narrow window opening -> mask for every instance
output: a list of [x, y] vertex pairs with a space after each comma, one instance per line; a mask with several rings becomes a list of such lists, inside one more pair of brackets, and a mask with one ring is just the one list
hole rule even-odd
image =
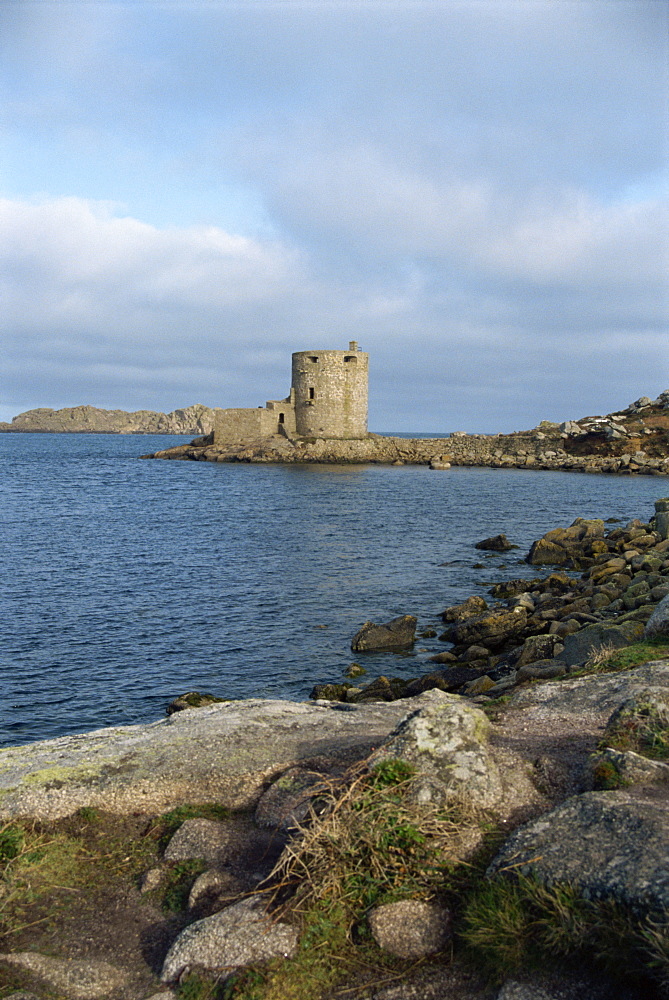
[[309, 360], [313, 363], [317, 363], [319, 359], [318, 356], [310, 356]]
[[315, 397], [315, 390], [312, 386], [309, 389], [309, 399], [313, 400]]
[[344, 357], [344, 362], [357, 362], [357, 358], [354, 356], [350, 355]]
[[279, 415], [278, 420], [279, 424], [284, 424], [284, 413], [280, 412]]

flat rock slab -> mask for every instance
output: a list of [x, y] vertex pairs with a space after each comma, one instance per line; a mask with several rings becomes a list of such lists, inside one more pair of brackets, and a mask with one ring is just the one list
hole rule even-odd
[[535, 710], [552, 710], [562, 715], [580, 715], [585, 713], [610, 714], [624, 702], [650, 686], [669, 688], [669, 659], [649, 662], [633, 669], [616, 673], [596, 674], [537, 685], [514, 693], [510, 702], [510, 707], [526, 709], [529, 715]]
[[233, 810], [254, 807], [270, 778], [300, 761], [319, 756], [345, 762], [363, 758], [391, 733], [401, 718], [421, 705], [419, 697], [395, 702], [348, 706], [253, 699], [179, 712], [157, 723], [99, 730], [0, 750], [0, 820], [18, 817], [53, 819], [69, 815], [85, 805], [121, 814], [136, 812], [161, 812], [184, 803], [215, 801]]

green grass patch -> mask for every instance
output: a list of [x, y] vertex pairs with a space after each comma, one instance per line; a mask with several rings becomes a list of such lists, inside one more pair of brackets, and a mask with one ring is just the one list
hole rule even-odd
[[593, 781], [595, 790], [604, 790], [604, 791], [621, 789], [630, 785], [629, 781], [625, 779], [618, 769], [613, 761], [609, 759], [600, 759], [594, 764], [593, 771]]
[[208, 978], [196, 973], [188, 973], [180, 982], [177, 988], [177, 994], [178, 1000], [226, 1000], [227, 993], [224, 985], [219, 978]]
[[456, 898], [471, 877], [472, 867], [460, 861], [463, 832], [480, 832], [479, 818], [457, 809], [439, 809], [413, 803], [411, 792], [416, 769], [405, 761], [389, 759], [369, 770], [360, 766], [345, 783], [334, 783], [319, 796], [320, 815], [313, 815], [284, 853], [270, 882], [270, 898], [278, 913], [301, 926], [298, 952], [290, 961], [276, 961], [263, 968], [241, 972], [227, 981], [224, 1000], [317, 1000], [343, 985], [361, 987], [366, 983], [391, 981], [401, 976], [408, 964], [379, 951], [366, 925], [368, 908], [405, 898]]
[[76, 920], [80, 901], [84, 899], [107, 899], [123, 881], [131, 885], [137, 884], [140, 875], [156, 862], [156, 845], [136, 832], [146, 821], [128, 821], [133, 828], [127, 830], [123, 821], [96, 811], [80, 810], [68, 819], [47, 823], [20, 821], [6, 825], [0, 831], [0, 936], [9, 951], [18, 935], [28, 928], [37, 928], [36, 933], [56, 934], [65, 921]]
[[606, 647], [592, 652], [583, 668], [565, 675], [566, 680], [594, 673], [604, 673], [626, 671], [655, 659], [669, 658], [669, 641], [665, 638], [654, 638], [633, 643], [628, 646], [618, 649], [613, 649]]
[[584, 899], [573, 886], [564, 884], [547, 887], [530, 878], [519, 876], [513, 879], [498, 876], [478, 881], [467, 899], [460, 927], [460, 936], [470, 960], [498, 983], [522, 969], [540, 968], [557, 960], [584, 960], [617, 977], [648, 984], [650, 990], [659, 985], [665, 992], [669, 986], [669, 925], [639, 918], [615, 902]]
[[612, 747], [623, 751], [629, 750], [654, 760], [669, 761], [669, 728], [666, 721], [666, 716], [654, 710], [654, 706], [635, 705], [631, 711], [622, 710], [617, 712], [607, 727], [605, 736], [599, 748]]
[[198, 859], [189, 859], [175, 864], [168, 870], [162, 890], [162, 907], [165, 912], [179, 912], [187, 907], [190, 891], [197, 877], [205, 871], [207, 867], [206, 863]]
[[173, 835], [186, 820], [197, 818], [205, 818], [218, 821], [228, 821], [232, 815], [230, 810], [216, 803], [206, 803], [197, 805], [182, 805], [158, 817], [151, 826], [150, 834], [156, 841], [159, 847], [164, 850]]
[[24, 839], [24, 835], [22, 829], [11, 822], [0, 828], [0, 863], [4, 863], [13, 860], [21, 851]]
[[422, 898], [442, 892], [449, 872], [458, 862], [463, 834], [479, 824], [474, 816], [465, 816], [460, 809], [437, 808], [414, 802], [411, 793], [415, 769], [405, 761], [389, 759], [370, 770], [361, 770], [344, 788], [334, 785], [320, 796], [320, 808], [326, 807], [324, 814], [300, 830], [300, 835], [287, 846], [274, 874], [282, 889], [298, 890], [301, 906], [325, 900], [347, 913], [350, 928], [370, 906], [407, 898]]
[[503, 716], [505, 708], [511, 700], [512, 695], [510, 693], [498, 696], [486, 703], [478, 706], [492, 722], [496, 722]]

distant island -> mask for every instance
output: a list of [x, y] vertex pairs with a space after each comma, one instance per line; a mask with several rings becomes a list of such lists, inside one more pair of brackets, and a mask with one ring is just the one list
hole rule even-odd
[[212, 431], [217, 410], [200, 404], [190, 406], [167, 413], [145, 410], [130, 412], [119, 410], [107, 410], [88, 405], [83, 405], [55, 410], [50, 408], [39, 408], [26, 411], [13, 418], [11, 422], [0, 422], [0, 432], [11, 433], [102, 433], [125, 434], [207, 434]]

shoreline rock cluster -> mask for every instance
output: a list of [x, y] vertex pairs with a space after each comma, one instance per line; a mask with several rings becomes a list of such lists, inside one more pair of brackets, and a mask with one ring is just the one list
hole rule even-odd
[[669, 475], [669, 394], [668, 390], [654, 400], [643, 397], [622, 410], [603, 417], [588, 417], [559, 424], [545, 421], [532, 430], [509, 434], [483, 435], [454, 432], [447, 438], [432, 439], [388, 437], [372, 434], [363, 439], [347, 440], [319, 439], [291, 439], [281, 436], [236, 444], [216, 445], [211, 434], [187, 444], [141, 456], [145, 458], [218, 462], [271, 463], [345, 463], [422, 464], [437, 470], [446, 470], [453, 466], [478, 466], [494, 468], [522, 468], [580, 472], [652, 475]]
[[[379, 677], [363, 688], [348, 682], [316, 685], [310, 697], [353, 703], [411, 697], [433, 687], [471, 697], [497, 697], [524, 681], [560, 677], [583, 665], [596, 651], [619, 649], [643, 638], [646, 624], [669, 592], [669, 498], [657, 500], [655, 516], [651, 524], [636, 519], [623, 526], [606, 527], [604, 520], [576, 519], [570, 527], [553, 529], [533, 543], [525, 562], [534, 567], [559, 567], [547, 576], [522, 578], [504, 582], [491, 587], [492, 604], [476, 594], [442, 612], [441, 620], [447, 627], [438, 638], [450, 644], [450, 648], [430, 658], [439, 668], [414, 679]], [[353, 651], [376, 651], [411, 647], [417, 620], [408, 614], [382, 626], [367, 622], [351, 642]], [[504, 535], [478, 543], [501, 545]], [[569, 575], [568, 571], [582, 571], [580, 576]]]

